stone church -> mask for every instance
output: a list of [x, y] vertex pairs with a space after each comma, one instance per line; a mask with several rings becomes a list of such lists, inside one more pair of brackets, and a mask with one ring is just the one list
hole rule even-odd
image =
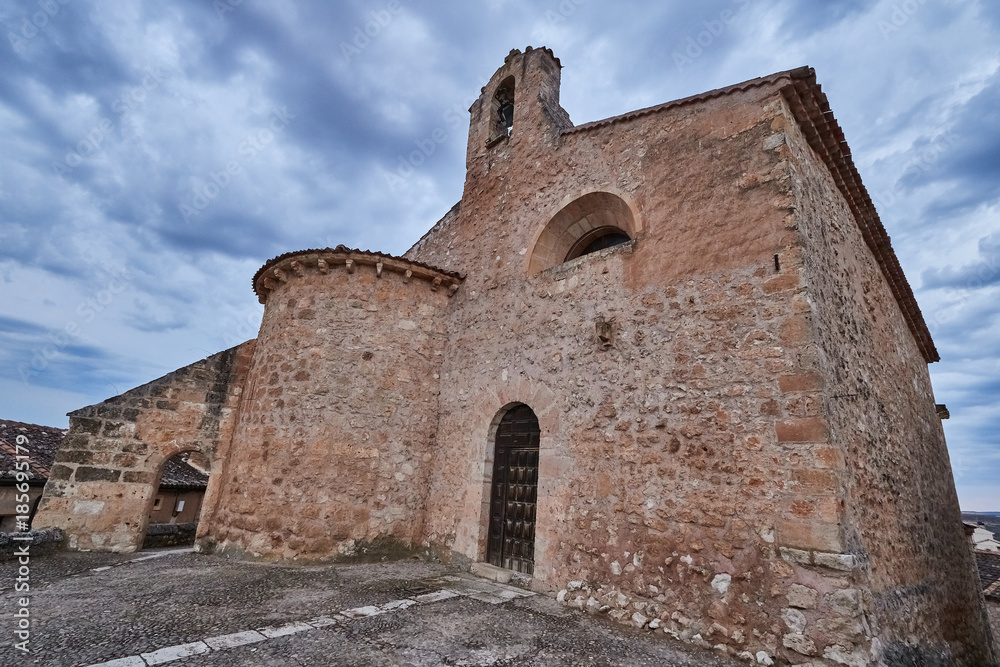
[[309, 562], [421, 555], [483, 570], [485, 562], [567, 603], [766, 664], [861, 665], [989, 665], [994, 659], [927, 367], [939, 354], [812, 68], [799, 68], [579, 126], [559, 105], [560, 62], [549, 49], [512, 50], [471, 107], [464, 197], [402, 257], [344, 247], [301, 250], [271, 258], [253, 277], [253, 287], [265, 309], [258, 337], [101, 403], [73, 412], [35, 524], [65, 529], [72, 549], [129, 551], [140, 547], [160, 472], [171, 455], [196, 450], [209, 458], [212, 472], [198, 531], [198, 550], [255, 558]]

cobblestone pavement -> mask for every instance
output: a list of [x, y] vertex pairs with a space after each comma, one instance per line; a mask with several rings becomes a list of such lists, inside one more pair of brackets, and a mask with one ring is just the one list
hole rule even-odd
[[172, 667], [217, 666], [290, 666], [317, 665], [426, 667], [442, 665], [473, 667], [543, 666], [728, 667], [744, 664], [674, 641], [660, 633], [633, 629], [559, 605], [554, 599], [480, 579], [444, 566], [415, 561], [359, 565], [291, 566], [236, 561], [177, 549], [128, 555], [61, 553], [31, 559], [31, 653], [26, 655], [14, 648], [19, 593], [13, 592], [17, 563], [0, 562], [0, 665], [36, 665], [126, 667], [166, 664]]

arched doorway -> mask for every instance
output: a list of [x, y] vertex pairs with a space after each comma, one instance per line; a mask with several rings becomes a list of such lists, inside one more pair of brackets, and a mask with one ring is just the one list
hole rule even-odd
[[519, 404], [508, 411], [501, 420], [497, 428], [495, 443], [491, 493], [487, 557], [489, 564], [527, 574], [533, 574], [540, 431], [539, 422], [534, 412], [527, 405]]
[[146, 515], [146, 530], [143, 537], [142, 549], [169, 546], [193, 546], [209, 477], [210, 465], [207, 457], [199, 451], [186, 451], [174, 455], [164, 462]]

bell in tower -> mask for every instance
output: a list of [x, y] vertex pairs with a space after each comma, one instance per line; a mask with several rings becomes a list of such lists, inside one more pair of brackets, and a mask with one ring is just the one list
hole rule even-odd
[[514, 83], [512, 77], [509, 81], [505, 81], [498, 89], [495, 95], [496, 117], [496, 129], [494, 133], [495, 136], [503, 135], [510, 136], [512, 131], [514, 116]]

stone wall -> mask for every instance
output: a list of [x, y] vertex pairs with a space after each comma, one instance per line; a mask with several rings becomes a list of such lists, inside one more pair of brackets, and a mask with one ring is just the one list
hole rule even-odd
[[143, 549], [148, 549], [178, 546], [190, 546], [194, 544], [198, 525], [197, 523], [150, 523], [147, 529], [142, 546]]
[[790, 155], [799, 214], [796, 218], [806, 243], [804, 266], [811, 302], [812, 329], [816, 344], [816, 370], [825, 380], [821, 406], [828, 422], [832, 441], [840, 448], [847, 463], [847, 474], [842, 481], [845, 496], [844, 541], [862, 565], [859, 575], [866, 592], [863, 604], [870, 630], [890, 664], [931, 664], [947, 655], [960, 665], [988, 664], [987, 656], [969, 648], [987, 646], [975, 581], [969, 574], [975, 567], [963, 530], [948, 454], [925, 360], [873, 255], [836, 184], [792, 121], [783, 130], [788, 141], [783, 150]]
[[52, 526], [65, 530], [70, 549], [128, 552], [140, 549], [163, 465], [173, 455], [187, 451], [201, 451], [212, 463], [212, 473], [204, 505], [211, 507], [221, 470], [219, 454], [228, 448], [235, 412], [255, 341], [251, 341], [214, 355], [96, 405], [70, 413], [70, 429], [55, 459], [34, 524], [39, 527]]
[[444, 314], [457, 278], [386, 256], [337, 249], [298, 254], [267, 265], [258, 276], [258, 290], [266, 296], [266, 306], [235, 438], [219, 509], [209, 528], [210, 539], [200, 541], [200, 546], [270, 558], [332, 559], [384, 552], [398, 555], [419, 545], [433, 469], [431, 463], [438, 417], [439, 369], [445, 345], [446, 325]]
[[0, 561], [18, 561], [24, 558], [24, 550], [27, 549], [30, 553], [29, 558], [57, 551], [63, 548], [66, 542], [66, 536], [64, 532], [55, 528], [47, 528], [39, 530], [33, 530], [26, 532], [0, 532]]

